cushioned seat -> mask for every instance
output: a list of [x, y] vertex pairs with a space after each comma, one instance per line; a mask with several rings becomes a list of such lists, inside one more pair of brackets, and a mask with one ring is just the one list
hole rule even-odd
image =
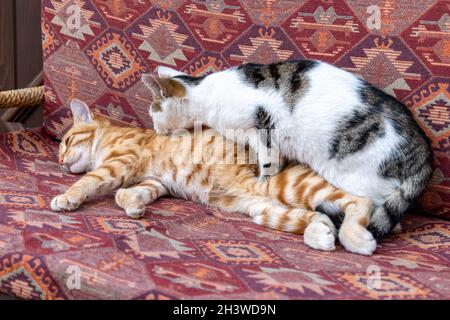
[[403, 232], [383, 242], [372, 257], [360, 256], [346, 252], [339, 245], [335, 252], [321, 252], [305, 247], [301, 236], [271, 230], [254, 225], [249, 219], [238, 213], [224, 213], [185, 201], [171, 198], [164, 198], [149, 205], [144, 218], [139, 220], [131, 220], [115, 205], [113, 197], [94, 199], [74, 212], [62, 214], [50, 211], [49, 202], [53, 196], [65, 190], [79, 176], [63, 174], [57, 162], [57, 143], [39, 130], [33, 130], [0, 135], [0, 292], [28, 299], [98, 298], [103, 299], [128, 299], [132, 298], [153, 299], [215, 299], [255, 298], [262, 299], [368, 299], [406, 299], [449, 298], [450, 287], [449, 250], [448, 251], [450, 221], [411, 215], [403, 223]]
[[[379, 8], [366, 1], [262, 1], [226, 0], [215, 3], [188, 0], [166, 1], [115, 1], [113, 6], [106, 1], [43, 0], [42, 5], [42, 41], [44, 60], [45, 104], [44, 129], [0, 135], [0, 292], [28, 299], [58, 298], [227, 299], [425, 299], [450, 298], [450, 143], [450, 86], [447, 37], [448, 31], [440, 21], [446, 21], [447, 1], [433, 0], [419, 6], [406, 2], [394, 5], [382, 1]], [[422, 211], [431, 216], [410, 214], [403, 222], [403, 231], [381, 243], [373, 256], [367, 257], [348, 253], [338, 246], [336, 252], [321, 252], [305, 247], [302, 237], [256, 226], [240, 213], [225, 213], [181, 200], [166, 197], [150, 205], [142, 220], [130, 220], [114, 203], [113, 196], [94, 199], [74, 212], [62, 214], [49, 211], [51, 197], [64, 190], [79, 177], [62, 173], [56, 161], [57, 141], [72, 124], [68, 103], [74, 96], [88, 103], [92, 111], [100, 113], [118, 123], [136, 126], [152, 126], [148, 111], [152, 96], [139, 78], [160, 64], [197, 76], [221, 70], [247, 62], [262, 63], [303, 58], [323, 60], [355, 73], [404, 102], [431, 141], [434, 154], [433, 178], [419, 203]], [[377, 8], [382, 12], [377, 26]]]

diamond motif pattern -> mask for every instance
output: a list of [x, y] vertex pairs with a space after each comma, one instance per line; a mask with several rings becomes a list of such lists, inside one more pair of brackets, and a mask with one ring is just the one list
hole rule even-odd
[[189, 1], [177, 11], [183, 18], [205, 49], [209, 49], [216, 50], [229, 44], [241, 34], [250, 24], [250, 20], [241, 6], [238, 0], [225, 0], [221, 1], [207, 1], [204, 3], [197, 1]]
[[267, 28], [256, 26], [254, 26], [223, 53], [230, 65], [238, 65], [244, 62], [265, 63], [269, 63], [275, 61], [301, 58], [301, 56], [297, 49], [286, 37], [281, 28]]
[[148, 15], [145, 15], [135, 23], [131, 29], [127, 30], [128, 36], [146, 59], [151, 67], [161, 64], [165, 64], [174, 67], [179, 67], [188, 61], [197, 54], [199, 47], [194, 39], [182, 24], [181, 20], [175, 12], [165, 11], [158, 9], [151, 9]]
[[368, 81], [392, 95], [400, 99], [404, 98], [408, 93], [417, 88], [424, 80], [428, 79], [429, 74], [426, 68], [422, 65], [421, 61], [416, 58], [410, 52], [401, 39], [397, 37], [370, 36], [350, 50], [350, 54], [339, 61], [337, 65], [348, 71], [361, 75]]
[[450, 3], [447, 1], [437, 1], [431, 9], [427, 11], [402, 33], [402, 38], [409, 43], [410, 46], [414, 51], [431, 70], [437, 75], [448, 76], [450, 69]]
[[111, 27], [122, 29], [126, 28], [129, 24], [133, 23], [142, 13], [149, 9], [150, 5], [150, 1], [122, 0], [119, 1], [115, 0], [93, 0], [93, 1], [97, 8], [99, 13], [102, 15]]
[[344, 1], [336, 1], [328, 3], [324, 1], [308, 1], [283, 24], [284, 29], [294, 41], [305, 56], [310, 59], [317, 59], [329, 62], [333, 62], [345, 53], [365, 36], [366, 30], [362, 24], [346, 5]]
[[[450, 158], [450, 115], [449, 0], [380, 0], [337, 0], [333, 1], [311, 0], [151, 0], [42, 0], [42, 12], [45, 94], [45, 130], [36, 130], [0, 135], [0, 291], [28, 299], [99, 299], [206, 299], [410, 299], [449, 298], [450, 286], [449, 276]], [[53, 139], [59, 139], [71, 124], [68, 102], [75, 97], [85, 100], [93, 110], [120, 124], [152, 126], [148, 111], [152, 96], [140, 80], [141, 73], [152, 72], [157, 65], [165, 65], [197, 75], [218, 71], [246, 62], [268, 63], [270, 61], [309, 58], [327, 61], [361, 76], [405, 103], [429, 138], [434, 151], [434, 167], [432, 180], [419, 202], [419, 208], [442, 219], [411, 215], [404, 220], [402, 233], [385, 240], [373, 257], [357, 256], [338, 248], [336, 252], [324, 253], [308, 248], [301, 237], [260, 227], [238, 213], [221, 212], [178, 199], [165, 198], [149, 205], [143, 220], [129, 220], [114, 203], [112, 197], [94, 199], [72, 214], [55, 216], [48, 207], [50, 198], [64, 190], [79, 177], [62, 173], [57, 162], [57, 144]], [[369, 291], [367, 268], [375, 263], [380, 266], [381, 286]], [[369, 28], [367, 7], [375, 3], [381, 7], [380, 29]], [[69, 267], [80, 271], [82, 286], [80, 290], [68, 290]]]
[[106, 26], [89, 0], [45, 0], [44, 14], [52, 25], [59, 30], [58, 34], [65, 42], [68, 40], [76, 41], [79, 45], [83, 47], [96, 36], [96, 32], [97, 32]]
[[91, 59], [91, 63], [95, 66], [100, 75], [109, 87], [120, 91], [124, 91], [141, 78], [139, 74], [147, 72], [147, 68], [132, 46], [122, 34], [112, 31], [108, 31], [97, 40], [90, 48], [86, 50], [86, 55]]

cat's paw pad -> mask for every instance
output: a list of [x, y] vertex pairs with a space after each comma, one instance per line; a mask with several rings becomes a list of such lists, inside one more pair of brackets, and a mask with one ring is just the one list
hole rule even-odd
[[305, 230], [304, 235], [304, 240], [305, 244], [312, 248], [325, 251], [331, 251], [335, 250], [335, 230], [331, 227], [321, 221], [314, 221], [309, 224]]
[[119, 189], [116, 193], [115, 199], [118, 206], [125, 210], [126, 214], [130, 217], [134, 219], [139, 219], [144, 215], [145, 211], [145, 203], [143, 199], [139, 194], [128, 189]]
[[54, 211], [71, 211], [77, 209], [81, 204], [81, 202], [71, 197], [66, 194], [62, 194], [53, 198], [51, 202], [51, 209]]
[[375, 250], [377, 245], [376, 241], [371, 233], [366, 229], [360, 225], [352, 225], [346, 227], [342, 226], [339, 232], [339, 238], [340, 242], [346, 250], [355, 253], [363, 255], [372, 255]]

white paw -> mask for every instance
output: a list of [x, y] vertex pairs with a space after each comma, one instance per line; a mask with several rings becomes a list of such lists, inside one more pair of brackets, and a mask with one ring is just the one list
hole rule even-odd
[[145, 203], [142, 197], [138, 193], [128, 189], [119, 189], [116, 193], [115, 199], [118, 206], [125, 210], [126, 213], [130, 218], [137, 219], [141, 218], [145, 212]]
[[335, 250], [335, 233], [333, 228], [326, 224], [321, 221], [316, 220], [310, 223], [305, 230], [304, 235], [304, 240], [305, 244], [312, 248], [325, 251], [331, 251]]
[[372, 255], [376, 248], [377, 244], [371, 233], [366, 229], [360, 225], [356, 224], [352, 224], [347, 226], [342, 225], [339, 234], [339, 238], [340, 242], [346, 250], [355, 253], [363, 255]]
[[81, 202], [76, 200], [65, 194], [61, 194], [53, 198], [51, 202], [51, 209], [54, 211], [71, 211], [77, 209], [81, 204]]

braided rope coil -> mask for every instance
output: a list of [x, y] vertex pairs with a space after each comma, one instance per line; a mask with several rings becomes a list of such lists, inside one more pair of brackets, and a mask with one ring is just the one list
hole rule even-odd
[[13, 90], [0, 92], [0, 109], [14, 108], [21, 107], [26, 107], [36, 105], [41, 103], [44, 97], [44, 86], [39, 86], [37, 87], [27, 88], [23, 89]]

